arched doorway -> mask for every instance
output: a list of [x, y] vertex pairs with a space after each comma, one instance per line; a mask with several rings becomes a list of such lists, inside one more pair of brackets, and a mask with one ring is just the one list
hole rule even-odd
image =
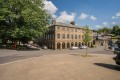
[[77, 42], [75, 42], [75, 46], [77, 47]]
[[60, 49], [61, 44], [59, 43], [57, 43], [57, 49]]
[[90, 47], [90, 42], [88, 42], [88, 47]]
[[71, 47], [75, 45], [74, 44], [72, 41], [71, 46]]
[[93, 42], [94, 46], [96, 43], [96, 41], [94, 39]]
[[65, 49], [65, 43], [63, 41], [62, 45], [62, 49]]
[[81, 46], [81, 42], [79, 42], [79, 48]]
[[87, 47], [87, 42], [85, 44]]
[[84, 42], [82, 42], [82, 45], [84, 45]]
[[67, 48], [70, 48], [70, 44], [71, 43], [67, 42]]
[[91, 43], [90, 46], [94, 45], [92, 44], [94, 43], [90, 42]]

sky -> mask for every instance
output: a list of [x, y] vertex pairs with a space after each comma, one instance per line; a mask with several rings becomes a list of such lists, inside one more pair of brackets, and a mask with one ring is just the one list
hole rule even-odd
[[71, 21], [75, 21], [75, 23], [76, 25], [85, 26], [87, 25], [88, 26], [92, 29], [97, 29], [105, 27], [109, 27], [110, 28], [114, 26], [115, 25], [120, 25], [120, 0], [44, 0], [44, 4], [45, 4], [44, 8], [47, 12], [48, 14], [52, 16], [53, 19], [56, 19], [57, 22], [67, 23], [67, 24], [71, 22]]

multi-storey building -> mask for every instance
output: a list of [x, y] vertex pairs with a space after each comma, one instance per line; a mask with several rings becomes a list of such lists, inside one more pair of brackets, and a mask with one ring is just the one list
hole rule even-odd
[[73, 46], [76, 46], [80, 47], [82, 45], [86, 45], [91, 46], [91, 45], [93, 41], [93, 33], [91, 29], [90, 35], [92, 39], [89, 43], [85, 44], [83, 41], [85, 31], [84, 27], [80, 26], [76, 26], [74, 22], [71, 22], [71, 24], [65, 24], [57, 22], [54, 20], [52, 23], [52, 24], [49, 28], [48, 32], [45, 34], [43, 44], [47, 46], [48, 48], [53, 49], [64, 49], [69, 48]]

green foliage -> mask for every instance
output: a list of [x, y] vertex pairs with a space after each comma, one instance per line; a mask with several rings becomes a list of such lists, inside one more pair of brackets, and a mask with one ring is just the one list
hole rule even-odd
[[116, 35], [119, 35], [120, 37], [120, 28], [116, 31]]
[[43, 9], [43, 5], [44, 6], [42, 1], [44, 0], [0, 0], [0, 33], [2, 37], [2, 38], [6, 39], [5, 38], [11, 39], [10, 38], [21, 40], [23, 38], [27, 38], [28, 40], [33, 38], [35, 37], [42, 36], [45, 32], [47, 30], [46, 25], [48, 25], [48, 21], [49, 17]]
[[85, 30], [85, 32], [83, 40], [85, 43], [90, 42], [91, 38], [90, 34], [90, 30], [89, 27], [86, 27]]
[[113, 26], [112, 33], [112, 34], [119, 35], [120, 35], [120, 26], [117, 25]]
[[105, 27], [97, 30], [98, 32], [98, 33], [111, 34], [111, 33], [116, 36], [118, 35], [119, 37], [120, 33], [120, 26], [116, 25], [115, 26], [114, 25], [112, 29], [110, 28]]
[[[90, 42], [91, 38], [90, 34], [90, 30], [88, 26], [85, 28], [85, 34], [84, 35], [83, 42], [87, 43]], [[86, 50], [86, 57], [88, 55], [87, 52], [87, 47]]]
[[113, 29], [105, 27], [101, 29], [98, 29], [98, 33], [110, 34], [112, 30]]
[[98, 47], [97, 46], [92, 44], [91, 47], [92, 48]]

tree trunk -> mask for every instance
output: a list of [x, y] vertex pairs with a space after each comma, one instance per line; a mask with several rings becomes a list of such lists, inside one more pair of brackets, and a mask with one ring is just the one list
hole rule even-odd
[[16, 49], [17, 41], [15, 41], [14, 44], [14, 49]]

